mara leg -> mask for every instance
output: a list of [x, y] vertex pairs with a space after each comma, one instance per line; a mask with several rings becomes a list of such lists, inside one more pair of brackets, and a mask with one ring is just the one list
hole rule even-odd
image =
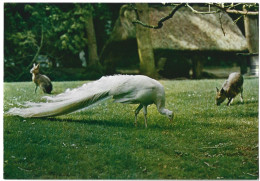
[[147, 128], [147, 106], [143, 106], [143, 110], [145, 123], [145, 127]]
[[240, 100], [243, 104], [244, 101], [243, 100], [243, 89], [242, 87], [240, 96]]
[[45, 93], [47, 92], [45, 87], [43, 86], [41, 86], [42, 91]]
[[36, 85], [35, 89], [35, 93], [36, 93], [38, 86]]
[[142, 108], [144, 107], [140, 104], [135, 111], [135, 124], [137, 127], [137, 116]]
[[227, 106], [231, 106], [229, 105], [233, 102], [233, 98], [228, 98], [228, 101]]
[[45, 84], [41, 84], [39, 85], [41, 89], [43, 92], [44, 93], [48, 92], [46, 90], [46, 85]]

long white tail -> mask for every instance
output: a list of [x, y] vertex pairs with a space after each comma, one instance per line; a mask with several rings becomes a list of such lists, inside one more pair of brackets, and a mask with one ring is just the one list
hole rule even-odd
[[104, 100], [111, 97], [109, 94], [109, 92], [113, 86], [110, 78], [110, 81], [106, 81], [109, 77], [105, 77], [93, 82], [85, 84], [81, 87], [66, 91], [66, 92], [59, 94], [55, 96], [48, 96], [42, 97], [48, 100], [45, 102], [36, 103], [32, 102], [28, 102], [23, 106], [26, 108], [12, 108], [6, 113], [12, 115], [17, 115], [23, 117], [45, 117], [56, 116], [73, 112], [80, 109], [85, 108], [92, 106], [96, 103]]
[[9, 110], [8, 114], [21, 116], [22, 117], [45, 117], [56, 116], [73, 112], [77, 110], [84, 108], [88, 108], [101, 101], [111, 97], [117, 102], [123, 103], [134, 104], [139, 104], [139, 105], [135, 112], [135, 118], [142, 108], [144, 109], [144, 115], [146, 121], [147, 106], [151, 104], [156, 104], [158, 111], [162, 114], [167, 116], [171, 121], [173, 117], [173, 112], [165, 108], [165, 95], [163, 86], [157, 81], [146, 76], [138, 75], [133, 76], [129, 75], [118, 75], [114, 76], [110, 76], [104, 77], [96, 81], [89, 83], [85, 84], [81, 87], [70, 90], [55, 96], [46, 96], [47, 102], [33, 103], [35, 102], [28, 102], [23, 106], [26, 108], [13, 108]]

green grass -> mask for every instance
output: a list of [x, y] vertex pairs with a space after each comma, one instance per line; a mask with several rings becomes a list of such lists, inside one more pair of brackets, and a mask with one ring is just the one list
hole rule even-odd
[[[235, 99], [232, 106], [225, 106], [226, 102], [220, 106], [215, 106], [214, 99], [216, 86], [220, 87], [224, 80], [194, 80], [174, 81], [166, 80], [160, 81], [165, 87], [167, 108], [174, 110], [175, 118], [171, 124], [166, 117], [158, 114], [155, 105], [148, 107], [148, 128], [145, 130], [142, 112], [138, 115], [138, 126], [134, 127], [134, 111], [137, 105], [129, 105], [114, 103], [110, 100], [102, 103], [91, 109], [53, 118], [35, 119], [23, 118], [4, 115], [4, 179], [11, 179], [258, 179], [258, 78], [246, 78], [244, 84], [244, 104], [239, 103], [239, 98]], [[20, 103], [30, 100], [39, 101], [44, 94], [39, 91], [34, 95], [34, 84], [30, 82], [4, 83], [4, 110], [6, 111]], [[67, 88], [77, 87], [85, 82], [54, 82], [54, 94], [60, 93]]]

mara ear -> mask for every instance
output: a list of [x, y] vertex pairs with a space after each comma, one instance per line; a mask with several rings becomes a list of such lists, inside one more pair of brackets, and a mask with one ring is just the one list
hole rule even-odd
[[33, 67], [35, 67], [35, 63], [34, 62]]
[[217, 92], [219, 92], [219, 89], [216, 87]]
[[39, 68], [39, 64], [38, 65], [37, 63], [36, 68]]
[[222, 88], [220, 91], [220, 93], [224, 93], [224, 89]]

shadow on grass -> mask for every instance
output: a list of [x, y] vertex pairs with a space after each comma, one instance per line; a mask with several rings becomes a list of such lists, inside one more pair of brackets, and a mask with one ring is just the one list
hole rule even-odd
[[235, 101], [230, 105], [232, 106], [233, 104], [233, 106], [237, 105], [241, 105], [245, 104], [245, 105], [249, 104], [253, 104], [258, 103], [258, 100], [247, 100], [243, 102], [239, 101]]
[[[94, 125], [105, 126], [114, 127], [118, 127], [135, 128], [134, 123], [132, 123], [132, 124], [123, 120], [114, 121], [104, 120], [94, 120], [88, 119], [90, 120], [84, 119], [66, 119], [51, 117], [46, 119], [50, 120], [48, 121], [66, 122], [70, 122], [83, 124]], [[43, 118], [38, 118], [41, 119]]]
[[[234, 100], [231, 104], [230, 106], [241, 105], [248, 105], [258, 103], [258, 100], [247, 100], [245, 101], [244, 99], [244, 102], [242, 102], [239, 100]], [[219, 106], [227, 106], [227, 101], [226, 101], [224, 102]]]
[[175, 124], [174, 123], [170, 124], [171, 123], [159, 124], [161, 125], [153, 123], [149, 124], [149, 119], [147, 128], [145, 128], [143, 120], [139, 120], [137, 124], [137, 126], [135, 126], [134, 122], [134, 118], [132, 122], [128, 120], [124, 119], [112, 120], [103, 120], [83, 119], [78, 119], [72, 118], [74, 119], [56, 117], [40, 118], [24, 118], [17, 116], [5, 116], [5, 119], [12, 119], [16, 121], [19, 121], [23, 122], [25, 120], [39, 121], [43, 121], [62, 122], [73, 123], [84, 124], [100, 126], [115, 127], [127, 128], [138, 129], [151, 129], [168, 130], [172, 130]]
[[[149, 126], [149, 119], [148, 122], [147, 128], [145, 128], [143, 121], [139, 120], [139, 121], [137, 124], [137, 126], [135, 126], [134, 121], [132, 122], [127, 121], [123, 119], [117, 120], [118, 121], [110, 120], [94, 120], [88, 119], [90, 120], [74, 119], [65, 119], [57, 118], [51, 117], [53, 118], [48, 118], [49, 121], [67, 122], [71, 122], [83, 124], [94, 125], [112, 127], [120, 127], [124, 128], [143, 129], [158, 129], [163, 130], [172, 129], [172, 126], [173, 124], [166, 126], [168, 125], [162, 125], [150, 124]], [[41, 119], [43, 118], [38, 118]]]

